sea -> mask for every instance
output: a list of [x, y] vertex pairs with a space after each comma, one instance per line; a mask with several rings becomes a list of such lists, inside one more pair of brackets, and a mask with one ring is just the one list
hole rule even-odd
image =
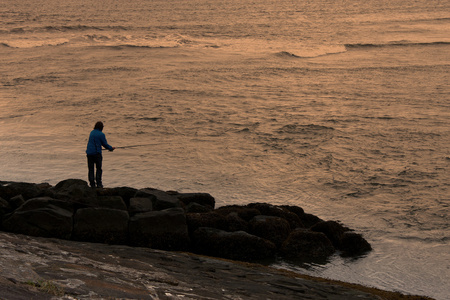
[[362, 234], [372, 245], [373, 251], [358, 258], [343, 258], [338, 253], [326, 261], [303, 263], [281, 260], [271, 263], [277, 268], [410, 294], [425, 295], [439, 300], [450, 299], [450, 231], [449, 222], [450, 186], [450, 2], [442, 0], [75, 0], [1, 0], [0, 5], [0, 180], [55, 184], [69, 178], [87, 179], [86, 145], [88, 136], [97, 121], [103, 121], [107, 141], [117, 150], [104, 153], [103, 182], [106, 187], [128, 186], [138, 188], [150, 187], [181, 192], [207, 192], [215, 197], [217, 206], [263, 202], [279, 205], [297, 205], [325, 220], [336, 220]]

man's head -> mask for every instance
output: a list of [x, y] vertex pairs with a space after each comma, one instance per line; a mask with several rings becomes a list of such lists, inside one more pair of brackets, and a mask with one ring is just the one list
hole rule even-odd
[[95, 125], [94, 129], [98, 129], [98, 130], [102, 131], [104, 126], [102, 122], [100, 121], [98, 121]]

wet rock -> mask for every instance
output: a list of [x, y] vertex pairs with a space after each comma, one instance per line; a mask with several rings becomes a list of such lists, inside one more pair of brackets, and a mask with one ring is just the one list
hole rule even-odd
[[278, 217], [282, 218], [289, 222], [291, 228], [305, 227], [304, 226], [302, 222], [298, 216], [294, 213], [280, 206], [277, 206], [265, 203], [251, 203], [247, 205], [249, 208], [253, 208], [258, 210], [261, 214], [262, 215]]
[[157, 189], [146, 188], [137, 191], [135, 195], [136, 198], [147, 198], [152, 199], [153, 205], [153, 210], [165, 210], [163, 209], [182, 207], [182, 204], [178, 197]]
[[298, 228], [293, 231], [284, 242], [281, 248], [282, 255], [288, 258], [303, 259], [325, 258], [331, 255], [336, 251], [333, 245], [326, 235], [320, 232], [315, 232], [303, 229]]
[[317, 232], [321, 232], [325, 234], [332, 243], [333, 243], [334, 247], [339, 249], [341, 245], [341, 239], [343, 236], [344, 232], [348, 231], [348, 228], [346, 228], [337, 222], [335, 221], [323, 221], [316, 224], [311, 227], [311, 230]]
[[72, 231], [72, 224], [73, 210], [68, 203], [50, 198], [46, 197], [31, 199], [26, 202], [11, 214], [7, 219], [3, 221], [3, 227], [7, 231], [35, 236], [50, 237], [66, 239], [70, 239]]
[[283, 243], [291, 232], [291, 228], [288, 221], [282, 218], [273, 216], [267, 216], [261, 215], [253, 218], [249, 223], [249, 232], [252, 234], [270, 241], [274, 243], [278, 248]]
[[213, 228], [201, 227], [196, 230], [193, 235], [194, 239], [194, 249], [197, 253], [202, 254], [230, 259], [245, 261], [255, 261], [273, 257], [277, 247], [271, 242], [243, 231], [229, 232]]
[[77, 210], [74, 216], [74, 221], [73, 236], [74, 240], [114, 244], [123, 244], [127, 243], [128, 229], [128, 224], [129, 216], [127, 211], [107, 208], [91, 207]]
[[372, 250], [372, 248], [370, 244], [359, 234], [354, 232], [349, 231], [344, 233], [342, 237], [340, 242], [341, 246], [340, 250], [342, 251], [342, 255], [345, 256], [354, 256], [363, 254], [371, 250]]
[[320, 222], [323, 222], [324, 220], [312, 214], [306, 213], [302, 214], [304, 215], [299, 216], [305, 228], [310, 228], [316, 224]]
[[[109, 245], [32, 237], [0, 232], [0, 243], [2, 247], [0, 254], [0, 298], [9, 299], [203, 299], [273, 299], [281, 300], [302, 299], [330, 299], [360, 300], [401, 299], [405, 300], [432, 299], [422, 296], [413, 296], [378, 290], [346, 283], [308, 276], [256, 264], [246, 264], [181, 252], [168, 252], [139, 247], [131, 247], [119, 245]], [[41, 288], [46, 284], [54, 289], [49, 290]]]
[[129, 225], [130, 244], [137, 246], [141, 246], [164, 250], [186, 250], [189, 248], [190, 242], [185, 214], [183, 208], [171, 208], [160, 211], [154, 211], [138, 214], [130, 218]]

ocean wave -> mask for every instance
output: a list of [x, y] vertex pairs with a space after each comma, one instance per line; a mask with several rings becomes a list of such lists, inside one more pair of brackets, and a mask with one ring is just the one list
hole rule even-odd
[[404, 41], [400, 41], [398, 42], [384, 43], [380, 44], [370, 43], [366, 43], [346, 44], [344, 45], [346, 49], [351, 49], [372, 48], [381, 48], [398, 47], [419, 46], [424, 46], [445, 45], [450, 45], [450, 42], [443, 41], [427, 42], [414, 42]]
[[338, 45], [334, 46], [329, 46], [319, 47], [315, 49], [302, 49], [295, 51], [281, 51], [274, 54], [277, 56], [283, 58], [311, 58], [338, 54], [343, 53], [347, 51], [346, 47]]
[[33, 48], [49, 46], [60, 46], [69, 43], [69, 40], [65, 39], [43, 39], [41, 40], [37, 39], [33, 40], [27, 39], [18, 39], [20, 40], [16, 40], [4, 42], [0, 42], [0, 47], [17, 48]]
[[67, 26], [68, 25], [56, 26], [50, 26], [28, 27], [19, 27], [10, 29], [6, 31], [6, 33], [13, 34], [35, 33], [52, 32], [69, 32], [78, 31], [82, 32], [91, 30], [102, 31], [127, 31], [131, 29], [124, 26], [95, 26], [83, 25], [79, 25]]
[[309, 134], [307, 133], [318, 134], [332, 131], [335, 129], [333, 127], [329, 127], [320, 125], [313, 124], [303, 125], [293, 124], [289, 124], [281, 127], [277, 132], [280, 133], [301, 134]]

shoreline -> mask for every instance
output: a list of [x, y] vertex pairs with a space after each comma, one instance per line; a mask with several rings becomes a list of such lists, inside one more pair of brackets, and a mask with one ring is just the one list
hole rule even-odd
[[433, 299], [422, 296], [411, 296], [329, 279], [309, 276], [258, 264], [265, 259], [277, 257], [294, 257], [307, 260], [322, 259], [336, 252], [342, 255], [356, 256], [371, 250], [370, 244], [359, 234], [335, 221], [326, 221], [305, 212], [298, 206], [277, 206], [265, 203], [251, 203], [245, 206], [231, 205], [215, 209], [215, 199], [207, 193], [180, 193], [173, 191], [163, 191], [150, 188], [138, 189], [127, 187], [92, 189], [81, 179], [66, 179], [55, 185], [0, 181], [0, 268], [0, 294], [8, 299], [46, 299], [49, 293], [64, 299], [101, 299], [107, 298], [160, 299], [415, 299]]
[[385, 291], [370, 287], [322, 278], [309, 276], [257, 264], [221, 259], [184, 252], [161, 251], [147, 248], [79, 242], [49, 238], [33, 237], [17, 234], [0, 232], [0, 242], [2, 249], [0, 256], [0, 293], [3, 299], [115, 299], [123, 298], [134, 299], [344, 299], [429, 300], [433, 298], [422, 296], [407, 295], [396, 292]]

